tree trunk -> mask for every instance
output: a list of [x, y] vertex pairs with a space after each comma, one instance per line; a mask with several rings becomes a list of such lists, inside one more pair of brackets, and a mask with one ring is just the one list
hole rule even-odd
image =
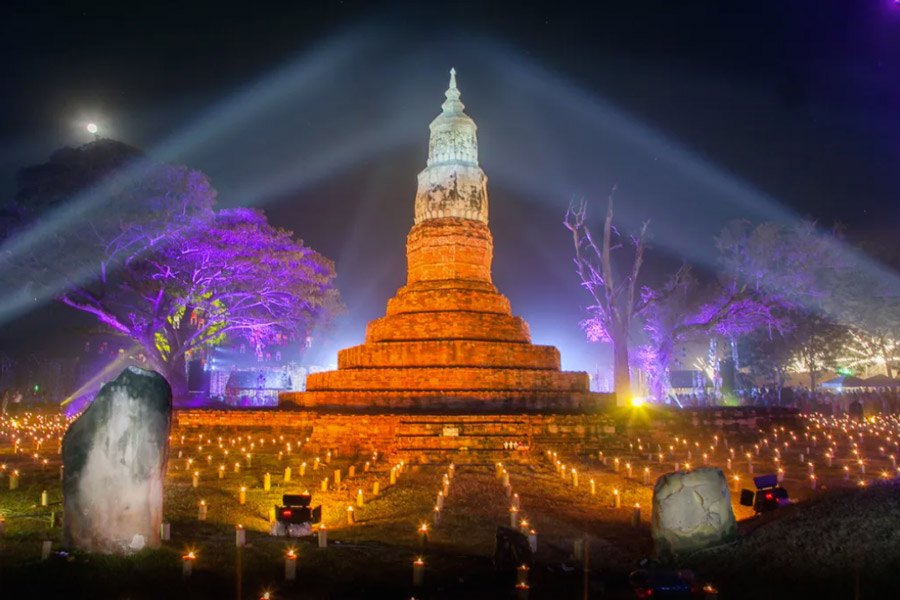
[[178, 402], [186, 401], [189, 397], [188, 390], [188, 383], [185, 368], [185, 361], [183, 355], [171, 362], [153, 364], [153, 368], [161, 374], [167, 381], [172, 389], [173, 401]]
[[810, 392], [814, 392], [816, 388], [816, 365], [814, 361], [810, 360], [809, 362], [810, 370]]
[[614, 391], [616, 395], [616, 402], [617, 406], [626, 406], [630, 404], [631, 400], [631, 394], [630, 377], [628, 359], [628, 347], [626, 337], [619, 332], [617, 334], [613, 340], [614, 382]]
[[886, 349], [885, 344], [883, 338], [880, 343], [881, 356], [885, 362], [885, 369], [887, 377], [892, 378], [892, 371]]
[[734, 367], [734, 386], [735, 390], [739, 390], [743, 389], [743, 383], [740, 371], [739, 355], [737, 341], [733, 336], [729, 340], [731, 350], [732, 360]]

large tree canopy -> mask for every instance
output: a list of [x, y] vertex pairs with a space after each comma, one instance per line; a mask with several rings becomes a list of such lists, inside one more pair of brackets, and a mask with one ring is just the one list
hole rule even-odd
[[[122, 145], [116, 150], [107, 139], [55, 155], [50, 164], [24, 169], [14, 211], [22, 216], [22, 225], [9, 242], [20, 236], [33, 241], [5, 256], [8, 264], [35, 285], [47, 287], [66, 305], [91, 314], [108, 327], [138, 343], [152, 366], [166, 375], [178, 396], [186, 392], [185, 357], [193, 350], [222, 341], [227, 336], [240, 336], [265, 345], [281, 332], [306, 334], [316, 327], [325, 325], [340, 308], [332, 262], [293, 238], [292, 233], [269, 225], [262, 211], [240, 208], [215, 211], [216, 192], [204, 174], [181, 166], [153, 163]], [[40, 229], [55, 226], [49, 234]]]

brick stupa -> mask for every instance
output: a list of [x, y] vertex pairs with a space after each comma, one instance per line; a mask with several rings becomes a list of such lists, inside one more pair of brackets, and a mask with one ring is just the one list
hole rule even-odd
[[373, 409], [454, 409], [487, 411], [562, 410], [593, 410], [609, 400], [606, 395], [590, 393], [587, 373], [560, 371], [560, 355], [556, 347], [532, 345], [528, 323], [511, 314], [509, 299], [499, 294], [491, 280], [492, 236], [488, 226], [487, 178], [479, 165], [475, 122], [464, 113], [455, 77], [453, 69], [441, 114], [432, 121], [427, 166], [419, 175], [415, 207], [415, 222], [407, 237], [408, 282], [388, 301], [386, 316], [368, 324], [365, 343], [339, 351], [338, 370], [308, 375], [305, 392], [281, 393], [281, 405]]

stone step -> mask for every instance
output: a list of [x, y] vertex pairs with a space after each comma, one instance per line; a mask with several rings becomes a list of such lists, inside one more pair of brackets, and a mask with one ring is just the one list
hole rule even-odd
[[547, 369], [560, 371], [560, 352], [554, 347], [518, 343], [465, 340], [428, 340], [427, 341], [385, 342], [360, 345], [338, 351], [338, 369], [382, 367], [479, 367], [485, 366], [515, 368]]
[[451, 367], [422, 367], [418, 368], [390, 368], [348, 369], [310, 374], [307, 379], [307, 392], [352, 390], [363, 391], [369, 390], [386, 391], [439, 391], [452, 394], [457, 391], [471, 392], [482, 391], [486, 392], [515, 390], [526, 394], [530, 392], [543, 391], [560, 393], [571, 392], [588, 392], [589, 380], [587, 373], [565, 372], [542, 369]]
[[437, 312], [409, 313], [397, 314], [374, 320], [367, 325], [366, 343], [389, 341], [435, 340], [458, 339], [530, 343], [530, 329], [522, 318], [509, 315], [471, 311], [441, 311]]

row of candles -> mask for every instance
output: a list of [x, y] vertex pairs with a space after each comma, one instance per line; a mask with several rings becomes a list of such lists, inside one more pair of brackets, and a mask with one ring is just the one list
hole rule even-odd
[[[444, 504], [449, 495], [450, 485], [453, 480], [455, 473], [455, 465], [451, 463], [446, 472], [442, 474], [441, 481], [441, 485], [436, 494], [436, 501], [432, 513], [432, 522], [434, 527], [439, 526], [441, 521], [441, 514], [444, 509]], [[413, 587], [423, 586], [424, 578], [425, 563], [423, 555], [419, 555], [413, 562]], [[422, 522], [417, 531], [418, 542], [423, 551], [427, 547], [428, 539], [429, 527], [426, 522]]]
[[[519, 531], [527, 536], [528, 542], [532, 553], [537, 553], [537, 533], [526, 518], [522, 517], [521, 500], [519, 494], [513, 492], [508, 469], [503, 464], [498, 462], [495, 466], [495, 477], [501, 481], [506, 496], [512, 500], [509, 510], [509, 528]], [[517, 578], [515, 589], [518, 600], [527, 600], [529, 592], [528, 575], [529, 569], [527, 565], [523, 564], [517, 570]]]
[[[806, 466], [810, 489], [817, 490], [819, 477], [816, 471], [816, 463], [811, 460], [821, 441], [825, 449], [821, 456], [827, 468], [833, 468], [841, 443], [847, 448], [846, 464], [840, 466], [844, 481], [850, 481], [852, 471], [857, 470], [859, 474], [858, 485], [866, 485], [866, 466], [877, 459], [864, 455], [863, 441], [875, 438], [878, 444], [878, 459], [891, 464], [878, 471], [878, 477], [884, 480], [900, 476], [895, 453], [900, 454], [900, 421], [894, 416], [874, 418], [861, 422], [809, 414], [806, 418], [806, 431], [799, 434], [782, 426], [772, 428], [768, 433], [758, 429], [758, 438], [749, 444], [741, 447], [740, 451], [746, 459], [746, 474], [753, 475], [764, 450], [771, 451], [772, 465], [780, 483], [785, 478], [786, 462], [792, 449], [800, 465]], [[690, 442], [687, 438], [677, 435], [670, 439], [667, 448], [658, 442], [655, 454], [639, 437], [635, 451], [635, 442], [628, 441], [629, 450], [636, 464], [646, 452], [647, 463], [664, 464], [666, 455], [673, 461], [674, 470], [690, 470], [694, 451], [703, 465], [708, 467], [722, 450], [727, 450], [725, 457], [725, 469], [733, 472], [731, 477], [734, 490], [740, 491], [741, 476], [736, 471], [738, 453], [734, 447], [730, 447], [726, 438], [714, 434], [708, 446], [698, 441]], [[613, 472], [620, 473], [624, 467], [626, 478], [633, 478], [634, 467], [631, 461], [625, 462], [615, 456], [611, 465], [601, 451], [598, 457], [604, 465], [612, 467]], [[650, 467], [643, 467], [643, 484], [649, 485]], [[887, 453], [892, 445], [894, 453]]]
[[[573, 466], [567, 466], [559, 459], [559, 453], [548, 449], [544, 451], [544, 457], [554, 468], [560, 477], [574, 488], [579, 488], [579, 471]], [[622, 509], [622, 494], [618, 487], [614, 487], [611, 492], [611, 508]], [[640, 503], [635, 503], [632, 507], [632, 514], [631, 523], [632, 527], [639, 527], [641, 520], [641, 512]], [[589, 478], [589, 495], [595, 497], [597, 493], [597, 487], [595, 479]], [[643, 484], [650, 485], [650, 467], [644, 467], [642, 472]], [[624, 463], [627, 478], [633, 478], [633, 467], [631, 463]], [[620, 461], [616, 457], [614, 472], [620, 472]]]

